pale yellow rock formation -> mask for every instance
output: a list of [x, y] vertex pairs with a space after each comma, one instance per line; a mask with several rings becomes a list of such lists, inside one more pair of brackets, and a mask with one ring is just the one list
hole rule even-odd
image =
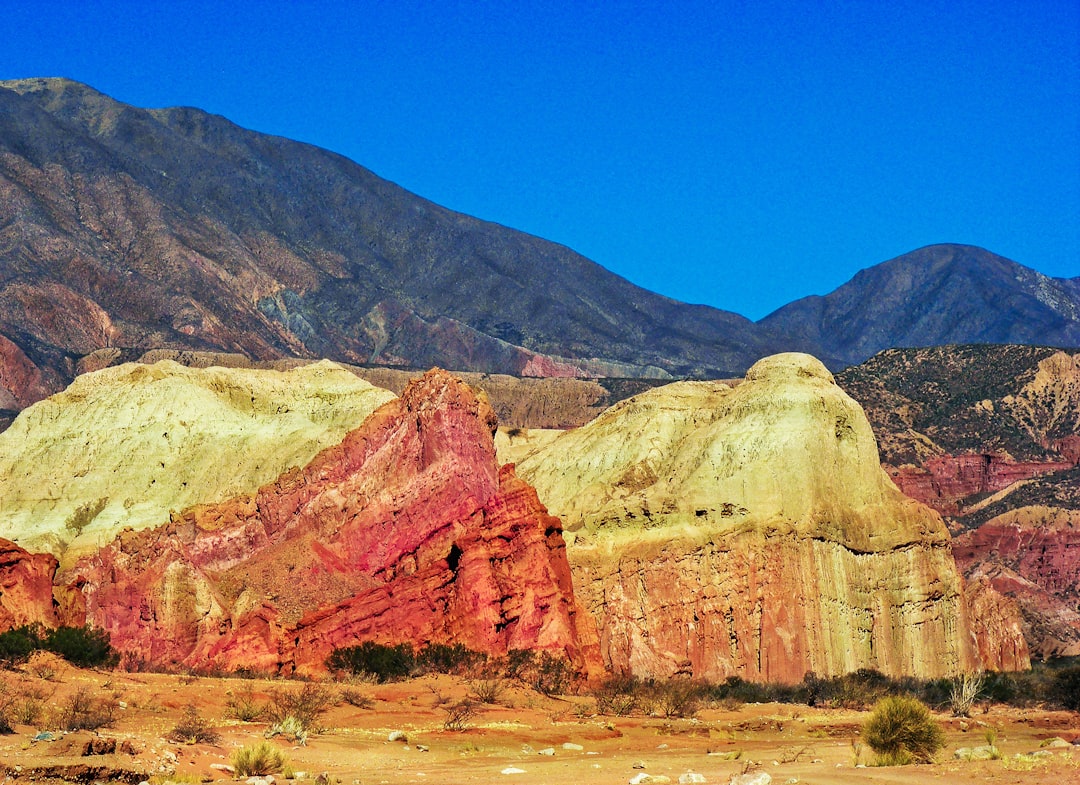
[[252, 492], [293, 466], [305, 466], [319, 450], [335, 444], [394, 394], [372, 386], [336, 364], [325, 361], [286, 371], [214, 368], [196, 369], [165, 361], [150, 365], [130, 363], [79, 376], [68, 389], [24, 410], [0, 437], [0, 535], [32, 551], [50, 551], [66, 563], [82, 552], [108, 543], [123, 527], [142, 529], [167, 522], [171, 512]]
[[737, 387], [711, 382], [680, 382], [622, 401], [584, 427], [562, 434], [518, 463], [518, 474], [532, 483], [552, 513], [563, 517], [578, 596], [597, 620], [605, 659], [614, 670], [657, 676], [684, 673], [713, 680], [728, 676], [796, 682], [808, 671], [837, 675], [867, 666], [895, 675], [941, 676], [975, 668], [977, 664], [966, 617], [961, 581], [951, 555], [947, 530], [937, 513], [903, 496], [880, 468], [874, 436], [860, 407], [837, 386], [823, 364], [806, 354], [784, 354], [760, 360]]

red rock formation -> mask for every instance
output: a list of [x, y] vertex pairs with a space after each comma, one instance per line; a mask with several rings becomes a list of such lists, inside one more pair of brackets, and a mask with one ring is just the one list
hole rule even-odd
[[485, 399], [445, 372], [433, 371], [408, 386], [400, 399], [386, 404], [336, 446], [319, 454], [307, 467], [288, 472], [253, 496], [188, 510], [160, 529], [125, 535], [75, 567], [66, 580], [81, 590], [86, 609], [74, 608], [72, 624], [85, 620], [108, 629], [118, 650], [162, 664], [319, 670], [331, 649], [364, 641], [462, 643], [471, 648], [499, 654], [515, 648], [556, 650], [590, 671], [599, 668], [596, 632], [575, 601], [559, 521], [547, 514], [532, 488], [515, 476], [512, 467], [497, 468], [492, 437], [496, 419]]
[[1061, 461], [1033, 462], [1015, 462], [1004, 456], [988, 454], [970, 454], [966, 455], [942, 455], [927, 459], [921, 467], [907, 466], [889, 469], [890, 477], [903, 493], [930, 506], [942, 514], [953, 516], [960, 514], [964, 500], [974, 495], [992, 493], [1002, 490], [1019, 481], [1071, 468], [1075, 464]]
[[957, 565], [969, 578], [969, 582], [983, 580], [999, 593], [1016, 600], [1024, 622], [1024, 633], [1032, 652], [1042, 657], [1080, 654], [1080, 614], [1077, 609], [1080, 601], [1080, 512], [1027, 506], [1000, 516], [954, 539], [953, 550]]
[[969, 624], [979, 655], [980, 662], [985, 669], [1001, 672], [1023, 671], [1030, 668], [1030, 654], [1023, 634], [1024, 622], [1016, 602], [1004, 596], [994, 588], [992, 582], [982, 575], [966, 581], [964, 596], [968, 609]]
[[28, 624], [40, 624], [52, 628], [57, 626], [53, 600], [53, 580], [57, 567], [57, 560], [49, 554], [31, 554], [10, 541], [0, 538], [0, 632]]
[[17, 345], [0, 333], [0, 409], [21, 409], [48, 396], [53, 391], [40, 370]]

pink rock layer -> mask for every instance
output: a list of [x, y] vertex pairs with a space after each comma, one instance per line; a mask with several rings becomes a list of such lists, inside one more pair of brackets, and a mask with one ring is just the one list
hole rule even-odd
[[590, 674], [601, 669], [596, 629], [575, 600], [559, 519], [549, 516], [530, 486], [515, 476], [512, 467], [497, 468], [492, 437], [496, 419], [486, 400], [451, 375], [435, 369], [409, 385], [400, 398], [385, 405], [337, 445], [319, 454], [307, 467], [289, 471], [251, 497], [189, 509], [158, 530], [121, 534], [113, 543], [78, 563], [63, 579], [70, 588], [64, 622], [102, 626], [123, 655], [160, 665], [319, 672], [331, 650], [369, 640], [385, 643], [457, 643], [495, 655], [519, 648], [559, 653]]
[[1071, 468], [1075, 464], [1064, 461], [1032, 462], [1015, 462], [1005, 456], [987, 454], [943, 455], [928, 459], [922, 467], [889, 468], [890, 479], [908, 496], [926, 504], [944, 515], [955, 516], [960, 514], [965, 499], [977, 494], [993, 493], [1002, 490], [1019, 481]]
[[1021, 611], [1025, 636], [1033, 653], [1041, 657], [1080, 655], [1080, 514], [1070, 511], [1036, 507], [1028, 507], [1002, 515], [954, 539], [953, 550], [957, 565], [968, 577], [969, 584], [982, 581], [1000, 593], [1015, 600]]

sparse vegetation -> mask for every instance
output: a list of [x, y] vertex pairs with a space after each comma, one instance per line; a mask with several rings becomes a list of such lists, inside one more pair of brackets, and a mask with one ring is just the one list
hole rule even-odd
[[446, 714], [443, 725], [444, 730], [453, 731], [462, 731], [468, 728], [471, 721], [478, 713], [476, 703], [469, 698], [465, 698], [443, 709]]
[[287, 759], [283, 752], [270, 742], [263, 741], [255, 745], [242, 747], [233, 754], [231, 762], [237, 776], [241, 778], [281, 773], [287, 765]]
[[81, 505], [72, 512], [65, 521], [65, 528], [75, 536], [79, 536], [87, 526], [102, 512], [109, 502], [109, 497], [103, 497], [96, 500], [87, 502]]
[[70, 695], [61, 706], [60, 715], [60, 723], [63, 728], [70, 731], [81, 730], [97, 730], [103, 727], [111, 727], [115, 719], [116, 705], [108, 700], [94, 696], [88, 687], [80, 686], [75, 692]]
[[371, 708], [373, 704], [373, 700], [356, 689], [350, 688], [343, 688], [340, 692], [341, 700], [347, 704], [356, 708], [363, 709], [367, 709]]
[[258, 703], [253, 689], [247, 686], [241, 689], [232, 692], [226, 704], [229, 716], [242, 722], [255, 722], [262, 718], [266, 712], [266, 705]]
[[470, 683], [471, 696], [480, 703], [492, 705], [500, 703], [505, 689], [505, 683], [503, 679], [498, 677], [487, 678], [475, 680]]
[[220, 740], [220, 736], [201, 716], [196, 706], [192, 703], [185, 707], [183, 718], [166, 736], [170, 740], [179, 743], [193, 744], [198, 743], [216, 744]]
[[944, 744], [944, 735], [940, 725], [931, 715], [928, 708], [917, 699], [899, 696], [891, 696], [883, 699], [876, 704], [870, 717], [862, 728], [862, 736], [866, 743], [878, 756], [878, 765], [901, 765], [930, 762]]
[[273, 727], [278, 727], [276, 733], [300, 739], [301, 732], [305, 741], [308, 734], [319, 731], [318, 718], [337, 703], [337, 694], [327, 687], [313, 682], [306, 682], [299, 691], [272, 690], [267, 708], [267, 715]]
[[971, 709], [981, 693], [984, 681], [983, 673], [964, 673], [953, 680], [949, 701], [953, 716], [962, 717], [970, 717]]

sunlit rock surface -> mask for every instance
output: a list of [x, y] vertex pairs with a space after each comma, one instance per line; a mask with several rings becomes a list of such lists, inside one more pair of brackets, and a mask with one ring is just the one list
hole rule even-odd
[[167, 523], [171, 511], [252, 492], [289, 468], [305, 465], [322, 448], [335, 444], [393, 394], [371, 385], [331, 362], [321, 362], [284, 372], [230, 368], [190, 368], [166, 361], [150, 365], [130, 363], [79, 376], [67, 389], [24, 410], [0, 437], [0, 535], [32, 551], [50, 551], [65, 563], [108, 542], [125, 526], [138, 530]]
[[253, 495], [188, 509], [162, 528], [124, 534], [62, 576], [78, 600], [69, 607], [69, 623], [89, 622], [110, 631], [114, 645], [128, 656], [167, 665], [318, 671], [333, 648], [370, 640], [391, 643], [461, 643], [473, 649], [501, 655], [510, 649], [542, 649], [563, 655], [588, 672], [599, 669], [599, 655], [593, 622], [576, 604], [559, 521], [546, 513], [533, 490], [508, 467], [497, 468], [492, 437], [496, 419], [485, 399], [445, 372], [432, 370], [304, 468], [291, 470]]
[[[597, 620], [604, 659], [613, 670], [659, 676], [683, 673], [715, 680], [729, 676], [795, 682], [806, 673], [840, 674], [866, 667], [897, 675], [939, 676], [969, 670], [979, 665], [947, 530], [937, 514], [900, 493], [881, 470], [873, 434], [861, 408], [837, 387], [824, 365], [806, 354], [783, 354], [760, 360], [737, 388], [710, 382], [679, 382], [619, 403], [586, 426], [566, 433], [529, 454], [517, 467], [552, 513], [563, 517], [578, 596]], [[1003, 646], [990, 642], [991, 656]]]

